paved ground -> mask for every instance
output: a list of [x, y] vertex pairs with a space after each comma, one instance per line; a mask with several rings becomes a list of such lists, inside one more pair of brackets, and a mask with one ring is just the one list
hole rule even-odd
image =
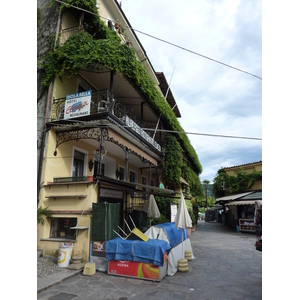
[[[155, 282], [109, 275], [98, 271], [94, 276], [84, 276], [81, 271], [72, 271], [63, 268], [55, 271], [54, 265], [47, 270], [45, 261], [38, 268], [38, 277], [37, 284], [38, 290], [37, 299], [48, 299], [52, 300], [59, 299], [67, 300], [91, 299], [119, 300], [138, 299], [162, 300], [167, 299], [187, 299], [191, 300], [210, 299], [240, 299], [247, 300], [262, 299], [262, 252], [257, 251], [254, 246], [256, 239], [255, 234], [249, 233], [237, 233], [221, 223], [208, 223], [200, 221], [190, 238], [195, 259], [189, 262], [189, 271], [185, 273], [178, 272], [173, 276], [167, 276], [160, 282]], [[52, 261], [52, 265], [56, 263]]]

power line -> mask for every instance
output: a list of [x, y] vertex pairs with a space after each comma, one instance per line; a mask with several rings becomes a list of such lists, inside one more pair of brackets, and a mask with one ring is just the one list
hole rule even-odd
[[[161, 131], [167, 133], [171, 133], [186, 134], [199, 135], [206, 136], [219, 137], [228, 138], [245, 139], [258, 140], [262, 140], [262, 138], [249, 137], [235, 136], [226, 135], [212, 134], [198, 133], [188, 132], [182, 131], [184, 132], [177, 131], [165, 130], [161, 130], [157, 129], [157, 131]], [[144, 130], [154, 131], [154, 129], [146, 128], [141, 128]]]
[[[121, 25], [130, 29], [133, 31], [135, 31], [152, 38], [165, 43], [196, 55], [220, 64], [233, 69], [237, 71], [242, 72], [249, 75], [261, 80], [262, 80], [262, 78], [256, 75], [246, 71], [240, 69], [230, 65], [214, 59], [196, 52], [183, 47], [167, 41], [163, 39], [154, 36], [133, 28], [125, 24], [121, 24]], [[106, 20], [110, 20], [108, 18], [101, 16], [100, 15], [81, 8], [74, 6], [59, 0], [55, 0], [55, 1], [69, 6], [74, 8], [100, 17]]]
[[[241, 139], [256, 140], [262, 140], [262, 138], [252, 137], [236, 136], [226, 135], [216, 134], [200, 133], [181, 131], [166, 130], [162, 129], [158, 129], [156, 130], [162, 132], [167, 133], [171, 133], [184, 134], [189, 135], [187, 134], [194, 135], [198, 135], [214, 137], [229, 138]], [[91, 121], [70, 120], [67, 120], [71, 122], [72, 123], [85, 123], [94, 125], [101, 126], [101, 124]], [[105, 127], [110, 128], [116, 127], [120, 127], [120, 126], [113, 124], [105, 124]], [[155, 131], [155, 129], [151, 128], [141, 128], [142, 130], [147, 131]], [[50, 122], [49, 125], [59, 126], [58, 124], [54, 124]], [[130, 126], [126, 125], [123, 126], [123, 128], [131, 128]]]
[[221, 64], [225, 66], [236, 70], [252, 76], [262, 80], [262, 78], [258, 76], [248, 72], [232, 66], [209, 57], [196, 52], [183, 47], [167, 41], [151, 35], [143, 32], [136, 29], [131, 28], [132, 30], [136, 30], [135, 31], [150, 37], [152, 38], [168, 44], [175, 47], [179, 48], [183, 50], [199, 56], [207, 59], [217, 63]]

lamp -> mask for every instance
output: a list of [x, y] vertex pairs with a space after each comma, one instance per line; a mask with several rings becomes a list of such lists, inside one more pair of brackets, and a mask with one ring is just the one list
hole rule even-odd
[[89, 164], [89, 170], [92, 171], [94, 163], [93, 162], [91, 158], [88, 164]]

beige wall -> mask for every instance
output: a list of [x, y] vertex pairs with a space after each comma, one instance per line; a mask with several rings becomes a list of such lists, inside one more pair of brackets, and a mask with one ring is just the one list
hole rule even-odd
[[[89, 247], [90, 241], [91, 219], [91, 215], [83, 215], [81, 218], [79, 213], [77, 216], [78, 220], [80, 218], [80, 224], [77, 226], [89, 226], [89, 233], [87, 236], [87, 230], [79, 230], [76, 236], [76, 240], [72, 241], [74, 245], [72, 255], [80, 255], [82, 258], [82, 262], [89, 262]], [[37, 242], [37, 247], [44, 250], [44, 254], [47, 255], [57, 257], [59, 250], [59, 244], [63, 243], [63, 239], [61, 240], [53, 240], [49, 239], [50, 227], [50, 221], [46, 219], [45, 226], [38, 225], [37, 232], [38, 232], [37, 237], [38, 237]], [[63, 217], [69, 218], [73, 218], [77, 215], [69, 214], [64, 214]], [[62, 215], [54, 214], [53, 217], [62, 217]]]
[[[256, 163], [245, 165], [239, 166], [227, 168], [225, 168], [226, 173], [230, 176], [235, 176], [235, 172], [240, 171], [242, 166], [244, 172], [251, 173], [254, 171], [254, 170], [258, 172], [262, 171], [262, 162], [258, 162]], [[261, 190], [262, 188], [262, 180], [258, 181], [256, 181], [251, 188], [251, 190]]]

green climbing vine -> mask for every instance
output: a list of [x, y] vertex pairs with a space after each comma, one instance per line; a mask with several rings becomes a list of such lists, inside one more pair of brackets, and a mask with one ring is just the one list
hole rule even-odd
[[226, 173], [224, 168], [219, 169], [214, 179], [213, 192], [216, 198], [222, 195], [223, 188], [228, 189], [230, 193], [242, 192], [248, 190], [253, 186], [254, 182], [262, 180], [262, 171], [253, 170], [252, 174], [245, 171], [240, 166], [240, 170], [235, 172], [234, 171], [235, 175], [229, 175]]
[[[44, 68], [46, 74], [43, 83], [45, 86], [49, 86], [55, 77], [62, 79], [64, 74], [71, 77], [77, 74], [81, 68], [86, 67], [92, 70], [105, 66], [110, 69], [125, 76], [129, 81], [141, 94], [147, 101], [153, 110], [157, 115], [161, 114], [161, 121], [167, 130], [175, 131], [174, 134], [179, 142], [186, 160], [192, 170], [198, 175], [202, 172], [202, 168], [195, 150], [192, 146], [187, 136], [184, 132], [171, 108], [159, 91], [147, 73], [140, 61], [137, 60], [134, 51], [125, 44], [122, 44], [120, 38], [115, 31], [109, 29], [101, 19], [97, 15], [84, 13], [83, 30], [79, 30], [62, 45], [58, 42], [55, 49], [49, 52], [37, 63]], [[71, 5], [90, 11], [97, 14], [96, 0], [65, 0], [65, 4], [61, 4], [60, 9], [63, 11], [70, 9], [80, 18], [82, 11], [72, 8]], [[178, 175], [174, 174], [171, 180], [173, 181], [175, 175], [177, 181]], [[52, 0], [52, 5], [56, 1]]]
[[183, 158], [182, 149], [180, 145], [175, 136], [170, 134], [171, 135], [166, 136], [165, 152], [164, 161], [164, 166], [163, 171], [164, 169], [165, 184], [171, 187], [176, 187], [176, 185], [180, 183], [180, 179], [182, 171], [181, 170], [183, 163]]

